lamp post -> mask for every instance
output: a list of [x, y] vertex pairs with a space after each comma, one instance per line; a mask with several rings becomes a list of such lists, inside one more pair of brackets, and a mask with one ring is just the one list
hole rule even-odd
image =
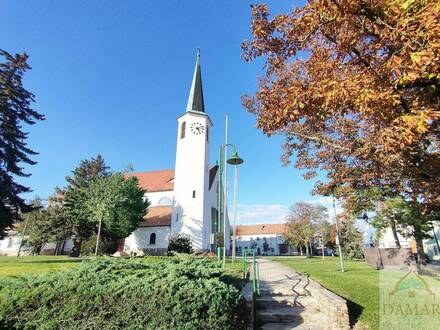
[[[234, 145], [228, 143], [220, 146], [219, 155], [220, 160], [219, 165], [219, 177], [218, 200], [219, 228], [219, 232], [222, 232], [221, 224], [223, 223], [223, 268], [226, 268], [226, 228], [227, 222], [226, 220], [227, 202], [226, 198], [227, 194], [227, 184], [225, 181], [225, 190], [223, 193], [222, 178], [223, 166], [225, 166], [225, 172], [227, 172], [227, 164], [233, 165], [235, 166], [234, 187], [234, 210], [233, 249], [233, 255], [235, 258], [235, 228], [236, 208], [237, 166], [243, 163], [243, 159], [238, 156], [237, 149]], [[224, 161], [227, 151], [227, 146], [229, 146], [235, 149], [231, 157], [225, 162]], [[224, 192], [225, 196], [225, 201], [221, 200]], [[222, 214], [222, 206], [224, 206], [224, 211]]]

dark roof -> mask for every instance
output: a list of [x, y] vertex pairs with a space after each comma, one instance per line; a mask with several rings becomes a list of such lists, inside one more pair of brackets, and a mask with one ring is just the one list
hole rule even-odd
[[198, 50], [195, 69], [192, 82], [189, 96], [187, 106], [187, 111], [205, 112], [204, 103], [202, 83], [201, 73], [200, 60], [200, 51]]
[[152, 207], [148, 208], [147, 214], [145, 215], [144, 220], [143, 222], [139, 224], [139, 227], [149, 227], [166, 226], [170, 226], [171, 224], [172, 210], [172, 206], [158, 206], [156, 207]]

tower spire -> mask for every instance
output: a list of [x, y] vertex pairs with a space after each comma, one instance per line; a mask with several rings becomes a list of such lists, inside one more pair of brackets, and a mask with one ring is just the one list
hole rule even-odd
[[204, 105], [203, 93], [201, 73], [200, 60], [200, 49], [197, 49], [197, 55], [195, 68], [192, 82], [188, 100], [187, 107], [186, 111], [192, 111], [205, 112]]

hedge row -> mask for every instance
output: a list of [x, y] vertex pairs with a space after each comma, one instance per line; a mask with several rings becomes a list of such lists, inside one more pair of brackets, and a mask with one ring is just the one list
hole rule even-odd
[[222, 270], [215, 261], [183, 255], [162, 260], [158, 262], [147, 262], [142, 259], [121, 259], [103, 258], [83, 263], [77, 268], [71, 270], [53, 273], [0, 283], [0, 327], [10, 329], [239, 329], [243, 327], [241, 314], [243, 302], [238, 290], [222, 281]]

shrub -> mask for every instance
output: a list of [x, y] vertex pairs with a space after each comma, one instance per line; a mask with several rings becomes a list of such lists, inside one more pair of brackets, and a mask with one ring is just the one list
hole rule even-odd
[[184, 253], [189, 254], [193, 252], [192, 247], [192, 245], [189, 237], [185, 235], [181, 234], [172, 234], [169, 241], [168, 252], [169, 255], [172, 255], [176, 253]]
[[[100, 236], [100, 240], [98, 246], [98, 254], [101, 255], [108, 254], [112, 254], [116, 252], [119, 244], [119, 240], [104, 234]], [[97, 236], [98, 235], [94, 234], [88, 239], [82, 242], [81, 247], [81, 256], [90, 256], [95, 255], [95, 252]]]
[[221, 280], [223, 272], [216, 262], [208, 259], [180, 255], [150, 263], [141, 258], [131, 259], [115, 259], [104, 257], [92, 261], [84, 262], [76, 269], [29, 277], [19, 281], [0, 281], [0, 327], [10, 329], [238, 329], [243, 327], [241, 313], [243, 301], [237, 290]]

